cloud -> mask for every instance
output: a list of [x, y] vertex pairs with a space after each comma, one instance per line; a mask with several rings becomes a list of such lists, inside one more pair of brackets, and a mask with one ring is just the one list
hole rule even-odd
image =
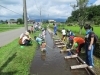
[[0, 3], [4, 5], [15, 5], [20, 3], [21, 1], [22, 0], [16, 1], [18, 0], [1, 0]]
[[[44, 0], [40, 2], [39, 0], [35, 0], [34, 2], [36, 3], [34, 4], [35, 3], [32, 4], [36, 6], [32, 7], [34, 6], [29, 7], [31, 8], [27, 10], [29, 10], [28, 13], [33, 12], [35, 15], [39, 15], [41, 13], [39, 13], [41, 9], [42, 16], [48, 17], [49, 14], [49, 18], [57, 18], [61, 17], [65, 18], [69, 16], [70, 16], [72, 9], [70, 6], [71, 1], [72, 2], [75, 2], [77, 0], [48, 0], [50, 1]], [[35, 10], [37, 13], [34, 13]], [[31, 13], [31, 14], [32, 14], [33, 13]]]
[[100, 5], [100, 0], [96, 0], [94, 4], [92, 5]]
[[[76, 4], [76, 0], [26, 0], [27, 2], [27, 11], [28, 17], [29, 15], [32, 19], [39, 18], [40, 16], [40, 12], [41, 10], [41, 14], [42, 18], [48, 18], [48, 14], [49, 16], [49, 18], [65, 18], [65, 19], [69, 17], [70, 16], [72, 11], [73, 11], [72, 6], [71, 8], [70, 3], [72, 4]], [[23, 0], [1, 0], [0, 3], [5, 7], [9, 9], [11, 9], [9, 10], [8, 10], [2, 7], [0, 7], [0, 16], [3, 16], [2, 17], [2, 18], [0, 17], [0, 20], [1, 19], [6, 18], [5, 19], [9, 17], [10, 18], [15, 18], [22, 17], [23, 13]], [[10, 11], [11, 10], [13, 10], [14, 12]], [[96, 3], [95, 1], [96, 5], [98, 2]], [[100, 1], [100, 0], [96, 0], [99, 1]], [[16, 12], [17, 13], [13, 13], [15, 12]], [[9, 15], [11, 16], [8, 16]]]

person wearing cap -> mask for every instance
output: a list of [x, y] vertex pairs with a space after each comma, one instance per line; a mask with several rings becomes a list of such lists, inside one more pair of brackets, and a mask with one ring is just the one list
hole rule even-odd
[[67, 35], [66, 36], [68, 37], [67, 40], [71, 45], [72, 43], [72, 41], [75, 35], [72, 31], [68, 29], [67, 31]]
[[79, 54], [81, 52], [81, 48], [84, 47], [85, 41], [83, 38], [79, 37], [74, 37], [73, 40], [73, 44], [71, 49], [75, 48], [76, 49], [76, 53]]
[[72, 30], [67, 29], [67, 37], [74, 36], [76, 35], [71, 31]]

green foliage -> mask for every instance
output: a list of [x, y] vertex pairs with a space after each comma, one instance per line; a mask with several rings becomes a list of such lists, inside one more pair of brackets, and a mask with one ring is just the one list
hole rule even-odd
[[78, 9], [72, 12], [72, 16], [70, 16], [67, 20], [67, 22], [71, 22], [78, 21], [79, 18], [81, 21], [82, 17], [82, 15], [84, 16], [83, 17], [88, 17], [85, 19], [93, 24], [98, 25], [100, 24], [100, 10], [99, 12], [100, 8], [100, 5], [97, 6], [94, 6], [86, 7], [84, 11], [86, 12], [84, 14], [80, 14], [79, 15], [80, 11], [82, 12], [80, 13], [84, 12], [82, 10]]
[[95, 25], [99, 25], [100, 23], [100, 16], [96, 16], [93, 18], [92, 19]]
[[14, 24], [16, 25], [12, 24], [0, 24], [0, 32], [8, 31], [9, 30], [16, 29], [20, 27], [21, 27], [25, 26], [21, 24], [19, 25], [18, 25]]
[[49, 23], [48, 20], [44, 20], [43, 23]]
[[18, 25], [19, 24], [23, 24], [23, 19], [19, 18], [17, 20]]
[[7, 20], [3, 21], [5, 20], [0, 20], [0, 24], [7, 24], [8, 23]]

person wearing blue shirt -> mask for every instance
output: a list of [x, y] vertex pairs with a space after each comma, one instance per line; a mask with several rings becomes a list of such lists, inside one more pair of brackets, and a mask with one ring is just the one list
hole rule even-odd
[[93, 30], [91, 26], [88, 24], [87, 23], [84, 27], [85, 31], [86, 30], [85, 43], [86, 57], [86, 62], [89, 66], [91, 69], [94, 65], [93, 60], [93, 52], [95, 44], [95, 35], [92, 30]]
[[53, 26], [54, 24], [54, 35], [57, 35], [57, 26], [54, 22]]
[[40, 46], [42, 43], [42, 39], [39, 37], [34, 36], [34, 38], [37, 42]]

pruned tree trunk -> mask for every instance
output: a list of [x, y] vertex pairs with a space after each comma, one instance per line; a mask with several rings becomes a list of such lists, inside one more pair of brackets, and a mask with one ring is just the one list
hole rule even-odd
[[82, 34], [82, 29], [85, 23], [85, 20], [84, 19], [80, 21], [79, 25], [80, 27], [79, 34]]
[[80, 12], [79, 10], [79, 15], [78, 19], [80, 28], [79, 33], [80, 34], [82, 34], [82, 28], [84, 27], [86, 18], [87, 18], [86, 11], [86, 7], [89, 0], [75, 0], [77, 1], [77, 5], [78, 5]]
[[80, 26], [79, 34], [82, 34], [82, 30], [83, 26]]

